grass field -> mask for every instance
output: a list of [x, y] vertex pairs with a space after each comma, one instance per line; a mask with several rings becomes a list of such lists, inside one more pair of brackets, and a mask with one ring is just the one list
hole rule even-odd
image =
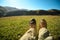
[[48, 25], [47, 26], [48, 29], [53, 36], [54, 36], [55, 40], [57, 40], [57, 37], [60, 36], [60, 16], [14, 16], [10, 17], [4, 17], [0, 18], [0, 40], [18, 40], [29, 28], [29, 21], [33, 18], [35, 18], [37, 22], [37, 30], [39, 28], [39, 24], [41, 19], [43, 18], [46, 19]]

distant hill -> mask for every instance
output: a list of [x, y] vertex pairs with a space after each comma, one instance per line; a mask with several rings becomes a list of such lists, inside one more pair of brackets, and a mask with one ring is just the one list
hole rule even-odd
[[0, 6], [0, 17], [7, 16], [12, 16], [25, 15], [60, 15], [60, 10], [55, 9], [45, 10], [31, 10], [23, 9], [19, 9], [12, 7], [5, 6], [7, 7]]
[[5, 7], [0, 6], [0, 10], [3, 9], [5, 9], [7, 11], [14, 11], [19, 10], [19, 9], [12, 7], [5, 6]]
[[3, 7], [8, 11], [14, 11], [19, 10], [19, 9], [12, 7]]

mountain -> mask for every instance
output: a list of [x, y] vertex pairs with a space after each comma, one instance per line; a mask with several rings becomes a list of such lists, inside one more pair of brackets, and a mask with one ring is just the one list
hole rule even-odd
[[3, 8], [7, 11], [14, 11], [19, 10], [19, 9], [12, 7], [5, 6], [5, 7], [0, 6], [0, 8], [2, 8], [3, 10]]
[[45, 10], [31, 10], [23, 9], [19, 9], [12, 7], [4, 6], [6, 7], [0, 6], [0, 17], [7, 16], [12, 16], [25, 15], [60, 15], [60, 10], [55, 9]]
[[26, 11], [28, 10], [26, 9], [19, 9], [12, 7], [4, 6], [6, 7], [0, 6], [0, 17], [3, 16], [7, 16], [5, 15], [10, 16], [8, 15], [12, 16], [10, 15], [15, 15], [19, 14], [19, 16], [21, 12]]
[[3, 7], [8, 11], [15, 11], [19, 9], [12, 7]]

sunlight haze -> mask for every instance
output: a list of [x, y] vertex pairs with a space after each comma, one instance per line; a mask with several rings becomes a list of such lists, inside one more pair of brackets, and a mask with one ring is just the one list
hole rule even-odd
[[4, 6], [15, 7], [21, 9], [25, 9], [36, 10], [39, 9], [37, 10], [42, 9], [46, 10], [49, 9], [60, 9], [60, 0], [0, 0], [0, 6]]

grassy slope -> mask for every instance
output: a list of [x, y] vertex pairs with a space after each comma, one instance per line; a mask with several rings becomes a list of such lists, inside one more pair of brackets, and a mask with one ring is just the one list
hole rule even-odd
[[43, 18], [46, 19], [46, 20], [48, 24], [47, 27], [48, 25], [48, 29], [55, 38], [57, 38], [60, 34], [60, 16], [14, 16], [16, 17], [12, 16], [13, 17], [6, 17], [0, 18], [0, 39], [3, 40], [16, 40], [20, 38], [18, 36], [20, 35], [20, 37], [29, 29], [29, 21], [33, 18], [35, 18], [37, 22], [37, 30], [39, 28], [39, 24], [41, 19]]

